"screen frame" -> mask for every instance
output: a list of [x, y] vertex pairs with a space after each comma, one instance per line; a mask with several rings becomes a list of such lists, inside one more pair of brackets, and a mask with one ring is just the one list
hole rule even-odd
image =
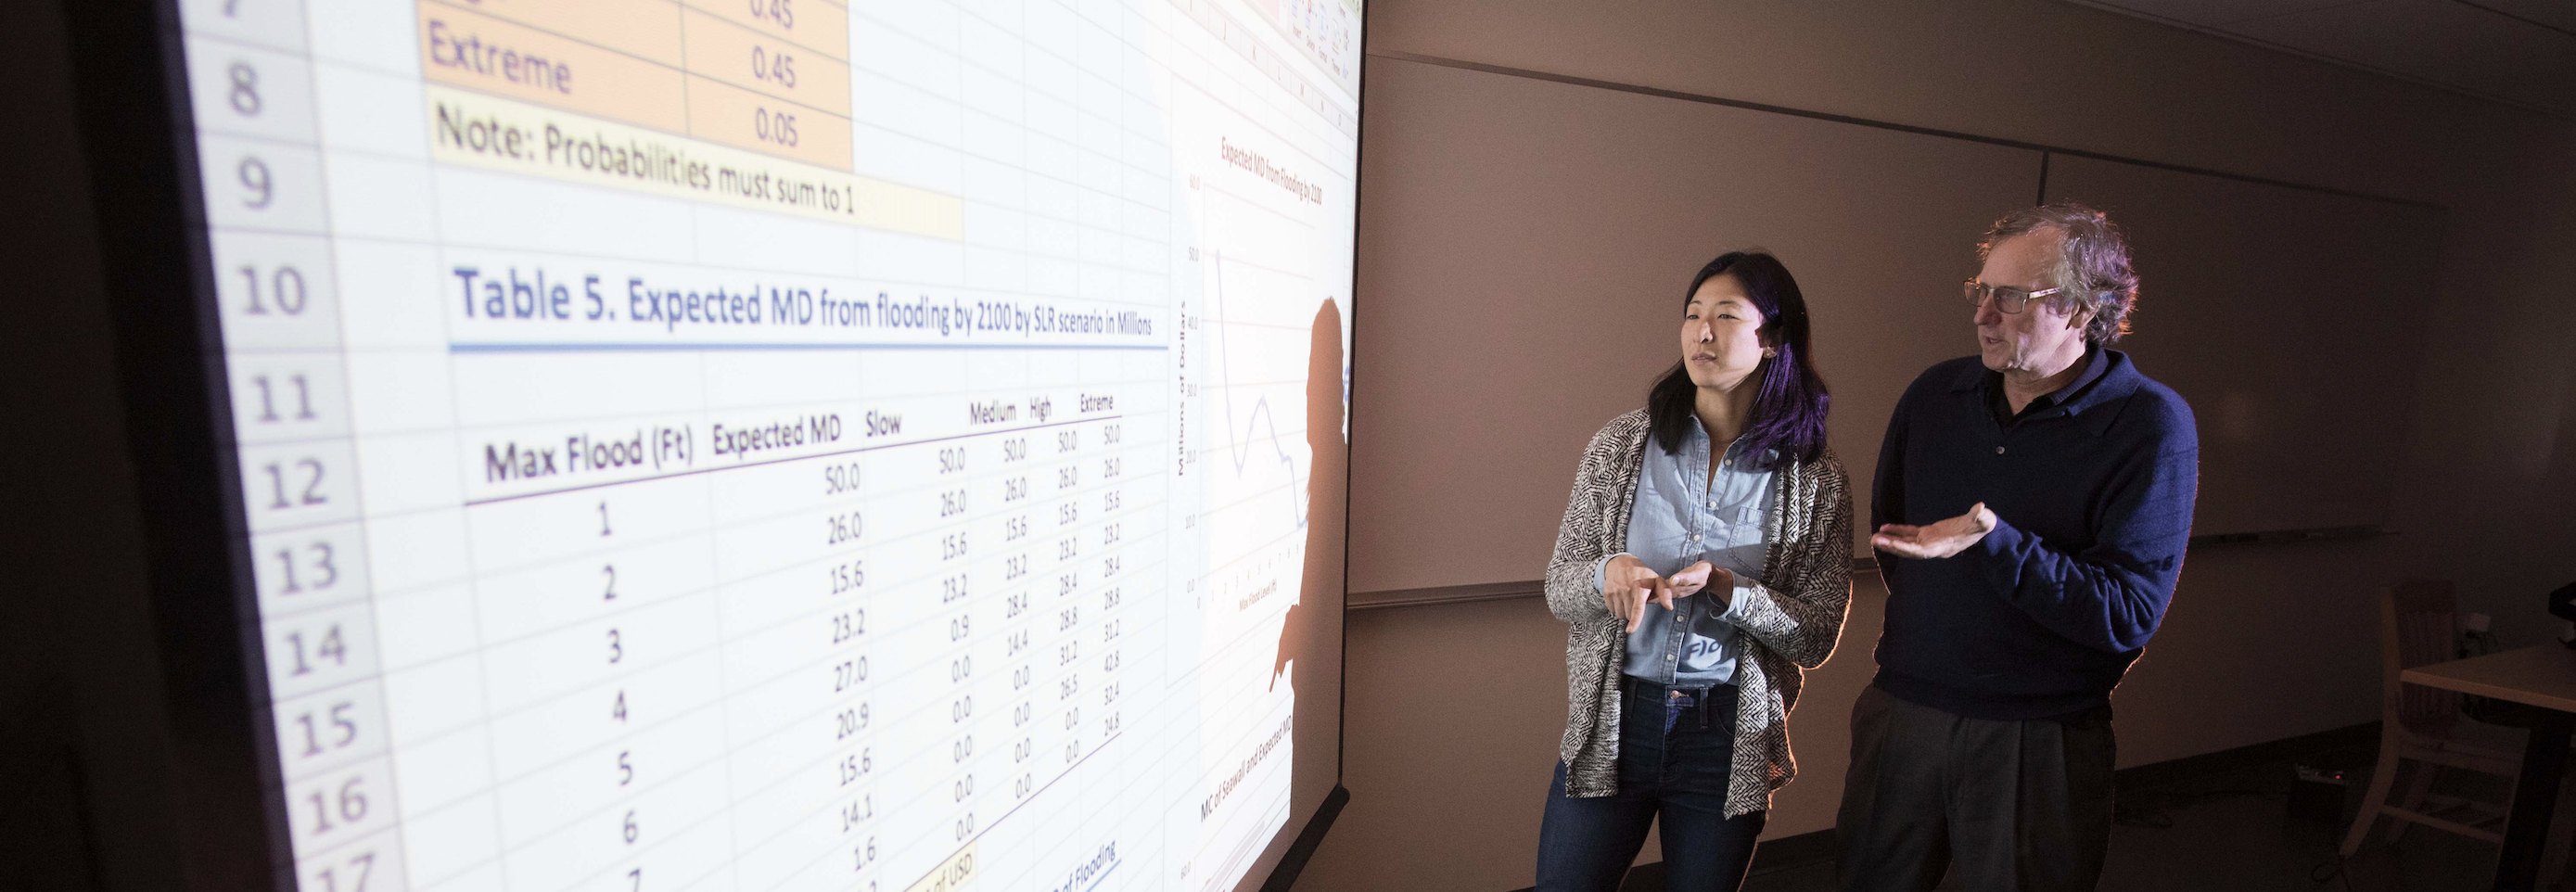
[[132, 455], [143, 531], [146, 584], [170, 738], [168, 806], [178, 833], [180, 874], [191, 888], [272, 888], [292, 892], [295, 880], [273, 729], [259, 719], [269, 707], [249, 558], [249, 538], [237, 466], [220, 459], [234, 454], [227, 378], [176, 0], [65, 0], [76, 108], [123, 394], [126, 444]]
[[1337, 694], [1335, 782], [1332, 791], [1283, 864], [1287, 879], [1276, 886], [1276, 892], [1286, 891], [1351, 797], [1343, 782], [1346, 771], [1347, 751], [1349, 548], [1352, 512], [1347, 472], [1360, 430], [1353, 407], [1361, 379], [1358, 332], [1363, 316], [1359, 294], [1359, 254], [1363, 239], [1365, 189], [1367, 116], [1368, 22], [1380, 0], [1363, 0], [1359, 40], [1362, 52], [1355, 78], [1359, 94], [1353, 156], [1352, 245], [1351, 281], [1346, 292], [1351, 307], [1346, 362], [1350, 363], [1350, 381], [1344, 407], [1346, 419], [1344, 500], [1342, 605], [1337, 615], [1341, 629], [1337, 637], [1337, 659], [1341, 664]]
[[[1347, 755], [1349, 565], [1348, 541], [1352, 509], [1349, 494], [1349, 460], [1361, 431], [1348, 394], [1342, 407], [1345, 418], [1343, 528], [1345, 538], [1340, 586], [1341, 603], [1335, 613], [1337, 673], [1334, 780], [1331, 790], [1308, 818], [1258, 889], [1262, 892], [1288, 892], [1352, 797], [1344, 783]], [[1349, 303], [1348, 344], [1343, 360], [1349, 365], [1349, 394], [1356, 394], [1362, 380], [1358, 331], [1363, 316], [1359, 294], [1358, 260], [1364, 217], [1367, 119], [1366, 85], [1370, 54], [1367, 50], [1368, 21], [1380, 0], [1364, 0], [1358, 39], [1361, 49], [1355, 81], [1360, 93], [1353, 154], [1352, 255], [1350, 278], [1345, 291]], [[1237, 888], [1250, 888], [1249, 877]]]
[[[169, 737], [168, 812], [177, 831], [179, 873], [188, 888], [298, 889], [274, 727], [265, 721], [270, 705], [247, 522], [234, 444], [230, 390], [177, 0], [61, 0], [70, 45], [76, 118], [116, 347], [126, 446], [131, 451], [143, 533], [146, 588]], [[1335, 658], [1346, 669], [1336, 693], [1334, 778], [1331, 791], [1290, 837], [1285, 829], [1264, 847], [1289, 842], [1266, 877], [1245, 877], [1237, 887], [1283, 892], [1292, 885], [1351, 796], [1342, 783], [1346, 752], [1348, 563], [1345, 559]], [[1360, 315], [1356, 261], [1348, 287], [1350, 342], [1355, 345]], [[1363, 4], [1359, 82], [1365, 96], [1367, 18], [1373, 4]], [[1353, 251], [1358, 251], [1361, 192], [1355, 179], [1352, 211]], [[1354, 392], [1360, 383], [1356, 350], [1345, 353]], [[1346, 398], [1346, 451], [1359, 434]], [[1355, 144], [1364, 147], [1365, 100]], [[1364, 169], [1364, 148], [1354, 148], [1355, 170]]]

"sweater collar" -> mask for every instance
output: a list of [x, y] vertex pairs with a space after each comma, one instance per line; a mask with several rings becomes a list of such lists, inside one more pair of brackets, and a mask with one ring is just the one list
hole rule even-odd
[[[2125, 352], [2098, 346], [2088, 347], [2084, 370], [2075, 381], [2048, 396], [2057, 403], [2046, 416], [2082, 416], [2086, 427], [2098, 435], [2107, 429], [2117, 411], [2093, 412], [2095, 408], [2118, 402], [2135, 392], [2143, 378]], [[2001, 387], [2001, 374], [1983, 366], [1981, 362], [1966, 362], [1952, 386], [1952, 391], [1981, 391], [1987, 387]]]

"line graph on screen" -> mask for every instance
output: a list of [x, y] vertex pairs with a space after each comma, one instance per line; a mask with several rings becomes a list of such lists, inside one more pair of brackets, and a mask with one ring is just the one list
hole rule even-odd
[[1226, 258], [1222, 249], [1212, 252], [1210, 261], [1214, 284], [1210, 299], [1217, 335], [1216, 391], [1222, 404], [1233, 472], [1239, 476], [1245, 473], [1247, 463], [1253, 460], [1256, 435], [1268, 444], [1289, 484], [1297, 527], [1303, 529], [1307, 524], [1307, 508], [1304, 497], [1304, 486], [1295, 461], [1282, 441], [1275, 414], [1267, 395], [1257, 395], [1240, 425], [1235, 421], [1231, 366], [1232, 356], [1226, 345], [1229, 323], [1225, 298]]

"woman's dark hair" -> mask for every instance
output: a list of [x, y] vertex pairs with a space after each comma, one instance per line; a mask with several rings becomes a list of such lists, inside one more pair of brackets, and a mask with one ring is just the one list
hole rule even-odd
[[[1749, 456], [1762, 466], [1775, 464], [1762, 457], [1775, 448], [1783, 460], [1814, 461], [1825, 445], [1829, 392], [1809, 360], [1809, 314], [1799, 287], [1785, 266], [1770, 254], [1758, 250], [1725, 253], [1701, 268], [1684, 294], [1685, 307], [1705, 281], [1720, 274], [1733, 276], [1762, 315], [1761, 341], [1776, 354], [1761, 361], [1762, 379], [1751, 406], [1751, 417], [1742, 436]], [[1677, 362], [1650, 390], [1647, 406], [1654, 439], [1669, 454], [1678, 453], [1695, 419], [1696, 386], [1683, 362]], [[1729, 444], [1713, 444], [1722, 451]]]

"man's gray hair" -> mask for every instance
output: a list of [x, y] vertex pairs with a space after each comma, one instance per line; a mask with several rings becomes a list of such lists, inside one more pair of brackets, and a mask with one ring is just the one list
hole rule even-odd
[[2060, 234], [2057, 250], [2051, 255], [2044, 272], [2052, 285], [2065, 290], [2046, 299], [2053, 305], [2070, 312], [2092, 312], [2084, 336], [2095, 345], [2109, 345], [2130, 332], [2129, 315], [2133, 310], [2140, 279], [2132, 268], [2126, 238], [2104, 212], [2073, 202], [2058, 202], [2012, 212], [1997, 220], [1978, 244], [1977, 254], [1981, 262], [2001, 240], [2051, 229]]

